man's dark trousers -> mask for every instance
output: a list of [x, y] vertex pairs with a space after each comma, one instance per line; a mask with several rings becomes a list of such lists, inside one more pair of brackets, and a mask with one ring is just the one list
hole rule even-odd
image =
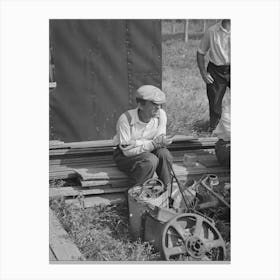
[[210, 62], [209, 63], [207, 67], [207, 72], [213, 77], [214, 81], [212, 84], [207, 84], [207, 96], [209, 101], [210, 123], [210, 129], [213, 130], [215, 129], [221, 117], [222, 109], [222, 101], [227, 87], [231, 88], [230, 87], [230, 65], [226, 65], [218, 66]]
[[170, 153], [167, 148], [160, 148], [155, 150], [151, 152], [146, 152], [130, 157], [126, 157], [118, 147], [114, 154], [114, 159], [116, 163], [120, 170], [126, 173], [130, 178], [134, 179], [134, 184], [138, 185], [142, 184], [147, 180], [153, 177], [155, 171], [157, 173], [158, 177], [164, 184], [166, 187], [171, 181], [171, 174], [169, 164], [172, 163], [172, 157]]

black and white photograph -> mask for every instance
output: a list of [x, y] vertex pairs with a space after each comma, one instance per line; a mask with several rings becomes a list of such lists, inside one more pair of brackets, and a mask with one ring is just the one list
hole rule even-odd
[[231, 19], [127, 20], [50, 20], [50, 152], [50, 187], [49, 191], [50, 205], [50, 235], [49, 254], [51, 262], [62, 261], [168, 261], [195, 262], [230, 261], [230, 56]]
[[280, 3], [275, 0], [243, 1], [137, 1], [61, 0], [57, 1], [1, 0], [0, 5], [0, 75], [1, 166], [0, 213], [0, 279], [97, 279], [134, 280], [203, 279], [212, 280], [259, 279], [278, 280], [280, 276], [278, 263], [280, 258], [279, 222], [280, 104], [279, 87]]

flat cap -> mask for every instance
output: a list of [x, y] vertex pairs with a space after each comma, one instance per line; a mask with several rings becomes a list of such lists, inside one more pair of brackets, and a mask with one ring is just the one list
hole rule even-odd
[[159, 104], [163, 104], [166, 102], [166, 98], [164, 93], [158, 88], [154, 86], [150, 85], [142, 85], [136, 92], [136, 98], [152, 101], [154, 103]]

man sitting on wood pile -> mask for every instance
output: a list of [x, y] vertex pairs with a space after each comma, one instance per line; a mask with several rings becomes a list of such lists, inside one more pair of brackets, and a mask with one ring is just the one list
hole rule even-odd
[[114, 159], [119, 169], [126, 173], [130, 178], [134, 179], [134, 183], [137, 185], [143, 184], [146, 180], [151, 179], [156, 171], [159, 179], [168, 187], [171, 182], [171, 175], [169, 165], [172, 161], [172, 156], [166, 147], [173, 141], [166, 137], [166, 131], [167, 117], [165, 112], [161, 107], [166, 101], [165, 94], [157, 87], [150, 85], [142, 85], [136, 92], [136, 97], [137, 107], [122, 114], [119, 119], [116, 126], [117, 133], [114, 139], [114, 143], [117, 147], [114, 153]]

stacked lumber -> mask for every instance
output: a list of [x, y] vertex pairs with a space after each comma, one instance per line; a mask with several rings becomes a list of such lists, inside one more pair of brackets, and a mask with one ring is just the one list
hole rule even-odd
[[[133, 183], [123, 172], [119, 170], [113, 160], [113, 154], [114, 148], [111, 140], [93, 141], [66, 143], [55, 141], [50, 141], [50, 179], [60, 179], [75, 178], [77, 185], [58, 188], [50, 188], [49, 193], [50, 198], [60, 196], [64, 196], [68, 202], [80, 203], [78, 198], [83, 197], [83, 201], [87, 207], [100, 203], [110, 204], [111, 203], [121, 203], [125, 201], [125, 194], [128, 189]], [[169, 147], [174, 159], [173, 168], [176, 175], [180, 180], [194, 179], [198, 178], [204, 174], [214, 173], [223, 176], [229, 174], [229, 170], [220, 166], [213, 152], [213, 148], [217, 140], [216, 138], [197, 138], [182, 136], [175, 136], [173, 143]], [[195, 154], [196, 162], [195, 166], [186, 167], [183, 163], [183, 158], [186, 153]]]
[[[65, 179], [78, 177], [76, 170], [85, 166], [104, 167], [115, 167], [113, 159], [114, 146], [112, 140], [101, 140], [99, 141], [90, 141], [67, 143], [56, 141], [50, 141], [49, 155], [50, 157], [50, 179]], [[188, 151], [202, 149], [209, 149], [213, 148], [217, 140], [217, 137], [201, 138], [197, 138], [179, 135], [173, 136], [173, 142], [169, 147], [169, 149], [172, 153], [178, 151]]]
[[[86, 141], [65, 143], [61, 141], [54, 140], [49, 142], [50, 156], [55, 155], [60, 155], [65, 153], [70, 152], [70, 154], [81, 153], [87, 153], [92, 152], [96, 153], [101, 152], [101, 153], [112, 152], [114, 147], [113, 140], [108, 140]], [[213, 147], [217, 141], [217, 137], [211, 137], [197, 138], [190, 136], [178, 135], [172, 136], [173, 143], [169, 147], [170, 150], [183, 148], [188, 149], [199, 149], [204, 148]]]

